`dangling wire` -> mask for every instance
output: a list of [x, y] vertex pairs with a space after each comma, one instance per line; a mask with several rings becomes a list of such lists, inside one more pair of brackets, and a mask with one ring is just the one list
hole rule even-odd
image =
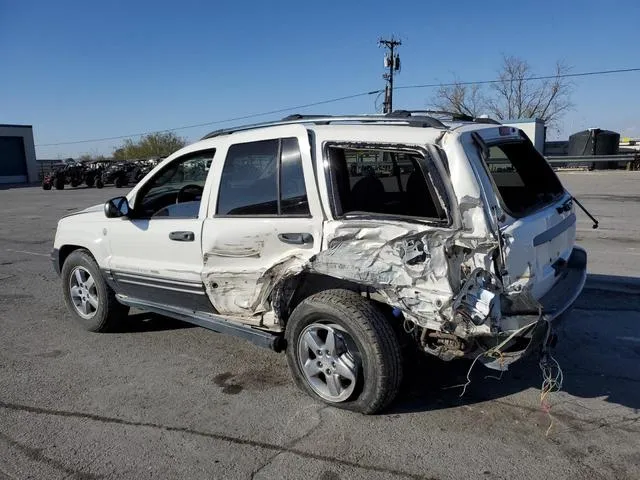
[[406, 333], [410, 334], [414, 332], [416, 328], [416, 323], [409, 319], [405, 319], [403, 323], [403, 327]]
[[541, 358], [539, 364], [542, 374], [543, 379], [541, 388], [540, 399], [541, 408], [548, 416], [550, 420], [549, 428], [548, 426], [545, 436], [548, 436], [553, 426], [554, 422], [550, 412], [551, 410], [551, 405], [548, 400], [549, 393], [561, 391], [563, 383], [563, 372], [557, 360], [549, 353], [545, 352]]
[[462, 391], [459, 397], [463, 397], [466, 392], [468, 385], [470, 385], [471, 381], [470, 375], [477, 360], [482, 356], [486, 354], [486, 352], [480, 352], [474, 359], [467, 373], [466, 378], [466, 383], [452, 386], [446, 388], [452, 388], [463, 387]]
[[380, 112], [382, 106], [378, 103], [381, 96], [384, 92], [385, 91], [380, 91], [374, 100], [374, 109], [376, 112]]
[[500, 373], [499, 376], [491, 375], [487, 375], [483, 378], [487, 379], [489, 378], [497, 380], [501, 380], [505, 370], [506, 370], [505, 365], [505, 359], [504, 355], [501, 350], [500, 352], [499, 350], [494, 353], [499, 356]]

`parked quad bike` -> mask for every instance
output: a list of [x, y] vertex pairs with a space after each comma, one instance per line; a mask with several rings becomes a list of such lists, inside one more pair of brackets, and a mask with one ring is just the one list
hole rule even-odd
[[144, 160], [121, 162], [112, 164], [105, 169], [102, 175], [102, 185], [109, 184], [113, 184], [118, 188], [125, 187], [131, 184], [135, 184], [139, 181], [158, 164], [158, 160], [152, 159]]
[[42, 186], [43, 190], [50, 190], [54, 187], [59, 190], [64, 189], [65, 185], [67, 182], [67, 165], [59, 165], [61, 166], [54, 167], [49, 173], [44, 176]]
[[84, 183], [89, 187], [103, 188], [107, 184], [113, 184], [118, 188], [125, 187], [131, 184], [135, 184], [157, 165], [157, 159], [122, 162], [115, 162], [103, 160], [92, 162], [71, 162], [56, 167], [50, 172], [44, 176], [42, 186], [45, 191], [54, 188], [60, 190], [64, 189], [66, 184], [75, 187]]

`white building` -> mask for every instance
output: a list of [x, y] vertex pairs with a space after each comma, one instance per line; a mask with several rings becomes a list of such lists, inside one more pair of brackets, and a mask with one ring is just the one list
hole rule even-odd
[[528, 119], [506, 120], [502, 122], [505, 125], [521, 129], [526, 134], [540, 154], [544, 154], [546, 131], [546, 127], [544, 121], [535, 117], [534, 119]]

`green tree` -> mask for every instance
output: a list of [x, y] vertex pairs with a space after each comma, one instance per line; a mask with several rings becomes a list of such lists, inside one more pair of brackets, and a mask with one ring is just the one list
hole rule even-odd
[[117, 160], [122, 160], [145, 159], [153, 157], [165, 157], [186, 145], [186, 140], [172, 132], [161, 132], [145, 135], [135, 142], [131, 139], [126, 139], [121, 146], [115, 149], [113, 153], [113, 158]]
[[91, 161], [89, 162], [96, 161], [106, 160], [108, 159], [104, 155], [98, 154], [93, 155], [88, 153], [86, 153], [81, 155], [75, 160], [80, 161]]

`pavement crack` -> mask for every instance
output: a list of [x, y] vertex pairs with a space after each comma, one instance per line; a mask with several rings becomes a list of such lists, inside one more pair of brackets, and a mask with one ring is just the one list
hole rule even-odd
[[[322, 423], [322, 413], [329, 407], [325, 405], [315, 411], [315, 414], [317, 417], [316, 421], [307, 429], [307, 431], [300, 435], [291, 439], [285, 443], [285, 446], [291, 448], [293, 447], [301, 441], [310, 436]], [[297, 410], [290, 418], [285, 429], [285, 433], [290, 424], [296, 417], [304, 408]]]
[[78, 480], [90, 480], [102, 478], [102, 476], [92, 474], [71, 468], [61, 462], [46, 456], [42, 453], [42, 449], [31, 447], [25, 444], [19, 442], [4, 433], [0, 432], [0, 440], [15, 448], [24, 454], [28, 458], [33, 461], [46, 464], [66, 474], [68, 478], [74, 478]]
[[268, 460], [261, 465], [255, 470], [251, 473], [250, 480], [254, 480], [256, 475], [269, 465], [275, 460], [275, 458], [282, 454], [284, 452], [277, 452], [277, 453], [269, 457]]
[[[284, 444], [286, 448], [290, 449], [292, 448], [301, 441], [310, 436], [322, 423], [322, 412], [328, 408], [326, 405], [314, 411], [318, 419], [307, 429], [307, 431], [300, 435], [291, 439]], [[282, 450], [271, 456], [251, 474], [251, 480], [253, 480], [257, 474], [269, 465], [280, 455], [286, 451]], [[306, 410], [307, 406], [297, 411], [291, 416], [284, 429], [285, 433], [291, 423], [301, 411]]]
[[[50, 409], [21, 404], [0, 401], [0, 408], [16, 411], [44, 415], [48, 415], [65, 418], [72, 418], [85, 419], [107, 424], [152, 428], [168, 432], [179, 432], [226, 442], [237, 445], [241, 445], [276, 452], [274, 458], [280, 453], [286, 452], [303, 458], [310, 459], [387, 475], [393, 475], [418, 480], [434, 480], [434, 477], [430, 477], [384, 466], [363, 464], [329, 455], [316, 454], [292, 447], [279, 445], [272, 443], [247, 439], [225, 434], [201, 431], [185, 427], [168, 426], [150, 422], [139, 422], [89, 413]], [[75, 477], [81, 480], [99, 478], [91, 475], [90, 477]]]

